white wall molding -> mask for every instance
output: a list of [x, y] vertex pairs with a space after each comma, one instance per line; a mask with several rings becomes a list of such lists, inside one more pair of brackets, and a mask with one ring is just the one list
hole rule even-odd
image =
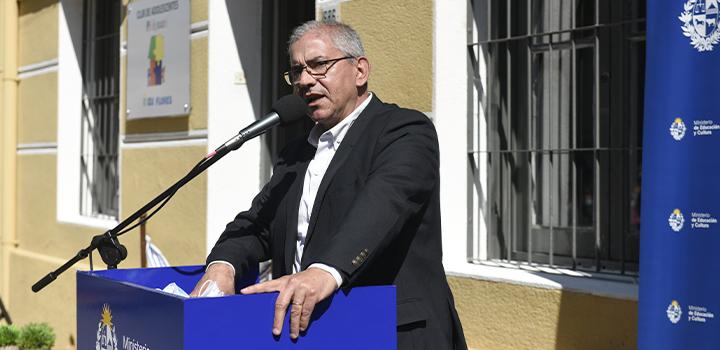
[[22, 66], [18, 68], [18, 79], [22, 80], [31, 77], [39, 75], [47, 74], [53, 72], [57, 72], [58, 68], [58, 59], [56, 58], [50, 60], [39, 62], [33, 64]]
[[556, 271], [533, 268], [493, 266], [489, 263], [473, 264], [468, 263], [447, 273], [448, 276], [468, 278], [479, 280], [517, 285], [527, 287], [568, 291], [578, 293], [624, 300], [637, 301], [638, 297], [639, 282], [637, 278], [588, 273], [569, 270], [555, 269]]
[[37, 149], [18, 149], [16, 154], [19, 155], [55, 155], [57, 152], [56, 148], [39, 148]]
[[[248, 62], [241, 62], [237, 45], [241, 42], [253, 52], [244, 52], [245, 56], [258, 55], [256, 61], [260, 62], [259, 56], [261, 51], [261, 18], [262, 2], [257, 0], [232, 3], [235, 13], [229, 13], [226, 0], [209, 0], [209, 22], [208, 63], [208, 147], [212, 149], [222, 144], [244, 127], [256, 120], [260, 115], [259, 106], [253, 106], [248, 85], [236, 81], [235, 76], [244, 75], [245, 70], [260, 73], [260, 67], [246, 66]], [[240, 211], [249, 208], [252, 199], [258, 192], [262, 185], [260, 171], [262, 144], [259, 138], [246, 143], [240, 150], [230, 154], [208, 169], [207, 214], [207, 232], [206, 241], [207, 253], [212, 248], [228, 222]], [[234, 21], [242, 21], [242, 27], [251, 30], [233, 32]], [[254, 90], [261, 86], [252, 86]]]
[[468, 77], [466, 48], [467, 42], [467, 0], [448, 0], [446, 1], [434, 1], [433, 47], [433, 118], [438, 134], [441, 156], [440, 170], [443, 243], [443, 262], [447, 271], [454, 271], [467, 264], [468, 225], [466, 193], [469, 193], [466, 178], [468, 173], [467, 146], [467, 81]]
[[57, 144], [52, 142], [38, 142], [36, 143], [28, 143], [18, 144], [16, 148], [17, 155], [34, 155], [57, 154]]
[[191, 24], [191, 35], [197, 33], [207, 32], [209, 29], [209, 20], [206, 20], [197, 22]]
[[33, 143], [25, 143], [17, 144], [17, 149], [18, 151], [22, 150], [35, 149], [56, 149], [57, 147], [57, 143], [53, 142], [35, 142]]
[[[128, 143], [122, 143], [120, 147], [124, 150], [135, 149], [148, 149], [169, 148], [186, 147], [190, 147], [207, 146], [207, 139], [188, 139], [186, 140], [177, 140], [155, 141], [136, 142]], [[197, 159], [200, 161], [200, 158]]]
[[122, 141], [125, 144], [143, 143], [154, 142], [176, 141], [197, 140], [201, 139], [206, 141], [208, 132], [205, 128], [201, 130], [195, 130], [175, 132], [140, 133], [136, 134], [128, 134], [123, 136]]

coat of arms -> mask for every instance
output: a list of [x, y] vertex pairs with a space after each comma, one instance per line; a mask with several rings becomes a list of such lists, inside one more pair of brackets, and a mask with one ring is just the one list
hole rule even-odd
[[683, 22], [682, 29], [683, 35], [691, 39], [691, 45], [700, 52], [713, 50], [713, 45], [717, 44], [720, 40], [720, 32], [717, 28], [718, 24], [718, 0], [688, 0], [684, 5], [684, 10], [678, 18]]
[[101, 319], [98, 325], [98, 329], [96, 339], [96, 350], [119, 350], [114, 324], [113, 326], [111, 311], [108, 304], [104, 304], [103, 309], [101, 315]]

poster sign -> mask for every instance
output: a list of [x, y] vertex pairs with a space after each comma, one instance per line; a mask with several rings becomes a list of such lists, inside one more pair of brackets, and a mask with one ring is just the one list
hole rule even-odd
[[720, 259], [717, 254], [720, 249], [720, 183], [718, 178], [720, 171], [720, 109], [717, 94], [720, 77], [720, 57], [719, 0], [653, 0], [647, 2], [647, 39], [642, 184], [642, 207], [638, 345], [640, 350], [677, 349], [720, 349]]
[[189, 57], [190, 45], [190, 15], [189, 0], [145, 0], [132, 2], [128, 6], [127, 18], [128, 26], [127, 59], [127, 84], [126, 88], [128, 120], [144, 118], [188, 115], [190, 110], [190, 61]]

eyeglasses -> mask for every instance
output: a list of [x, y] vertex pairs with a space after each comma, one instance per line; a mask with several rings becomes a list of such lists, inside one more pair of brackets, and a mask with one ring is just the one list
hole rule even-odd
[[353, 56], [344, 56], [346, 57], [311, 62], [307, 62], [307, 65], [299, 65], [291, 66], [289, 71], [282, 73], [287, 84], [290, 85], [298, 81], [303, 71], [305, 71], [315, 79], [320, 79], [324, 78], [329, 70], [339, 61], [354, 58]]

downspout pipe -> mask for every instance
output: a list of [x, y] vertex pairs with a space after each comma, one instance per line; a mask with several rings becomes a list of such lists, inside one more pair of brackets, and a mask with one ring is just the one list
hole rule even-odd
[[19, 4], [17, 0], [2, 1], [0, 12], [2, 27], [2, 36], [0, 52], [3, 56], [0, 76], [1, 80], [0, 93], [0, 194], [0, 241], [1, 245], [0, 292], [6, 305], [10, 305], [9, 296], [10, 288], [9, 281], [10, 263], [9, 259], [10, 251], [17, 246], [16, 223], [17, 145], [17, 125], [18, 79], [17, 75], [18, 65], [18, 26]]

